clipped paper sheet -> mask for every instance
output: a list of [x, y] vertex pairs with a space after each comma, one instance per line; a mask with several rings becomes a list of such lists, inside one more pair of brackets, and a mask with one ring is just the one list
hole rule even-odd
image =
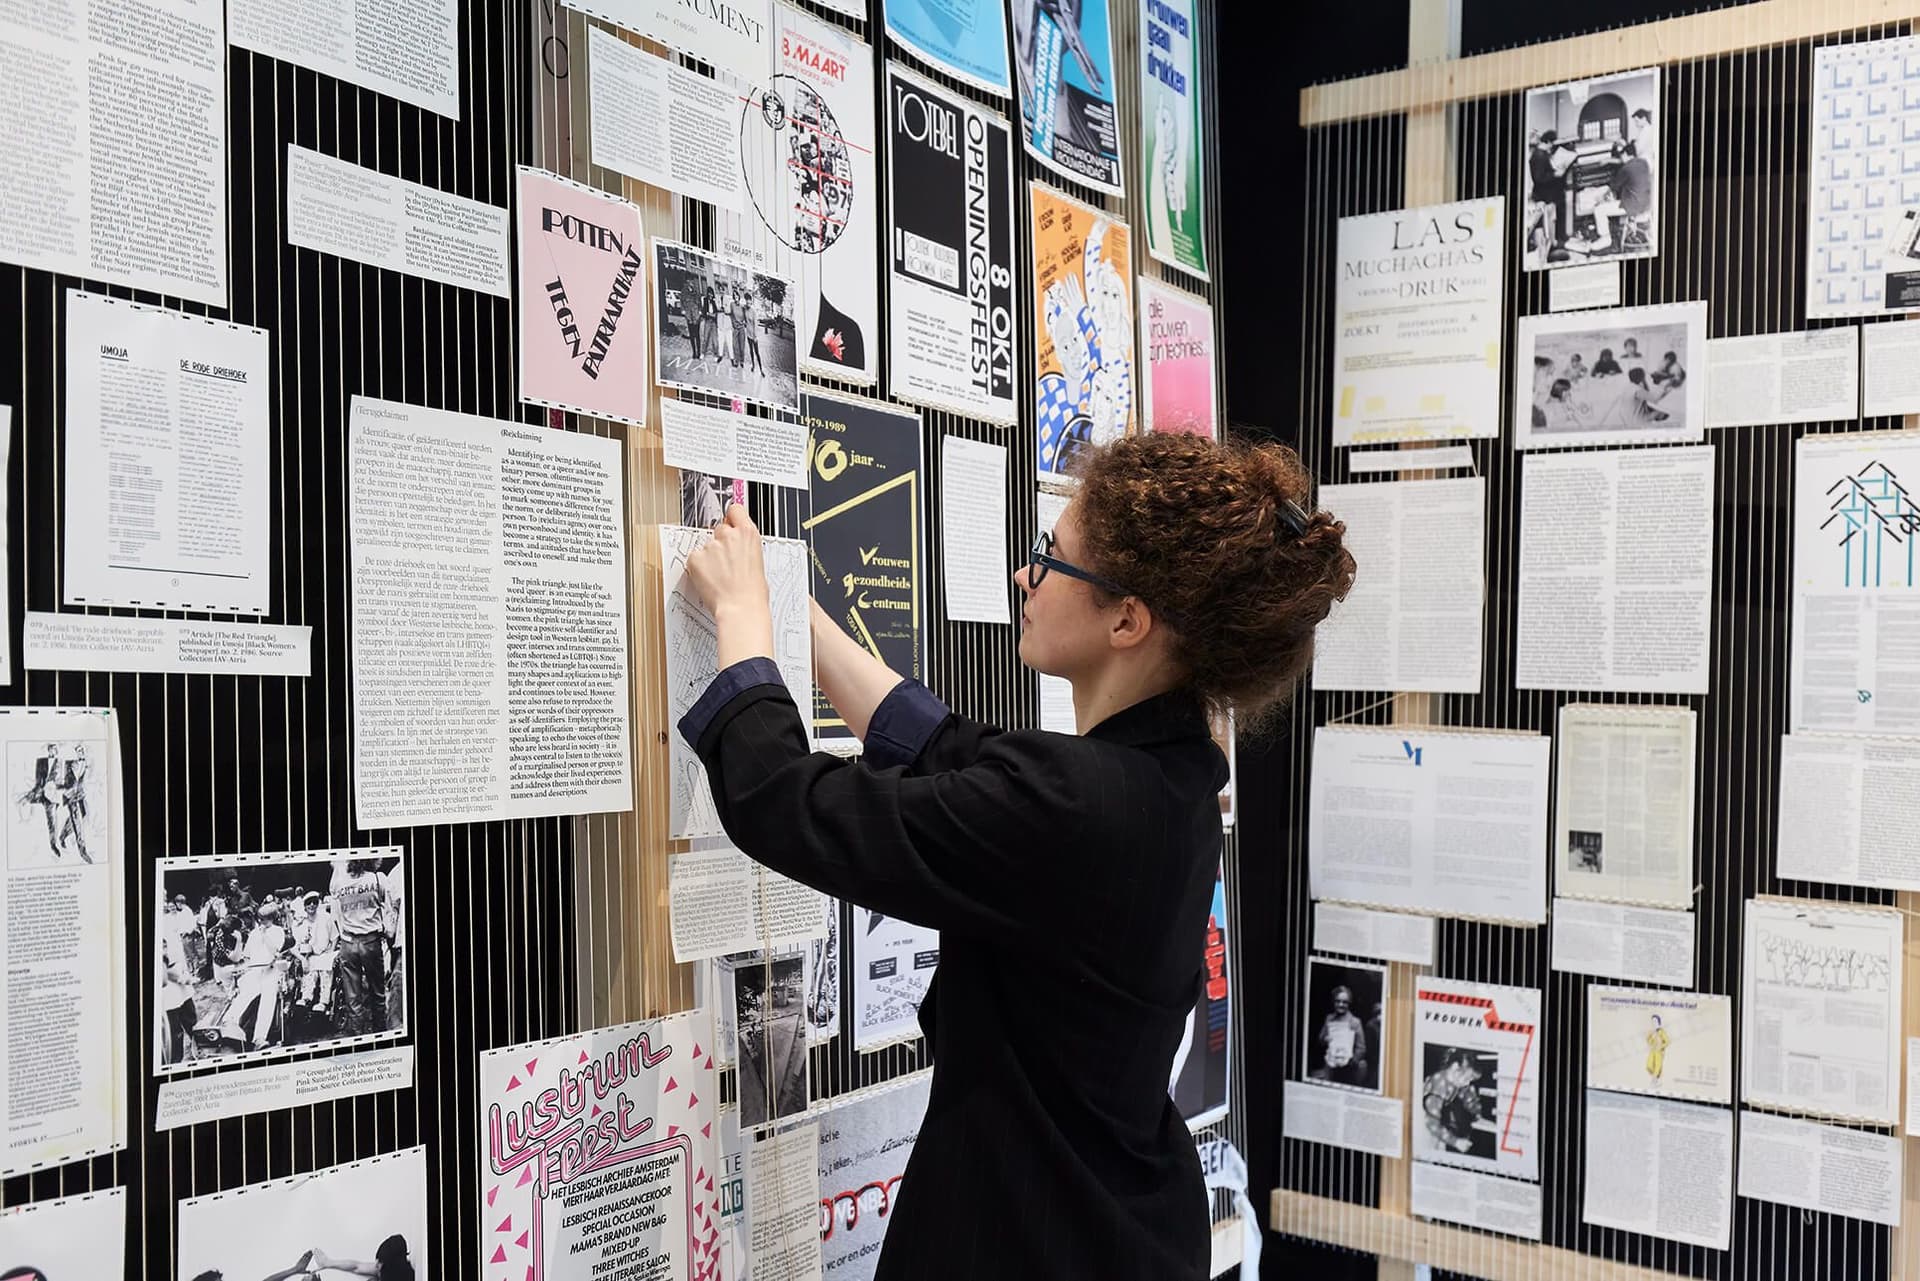
[[226, 623], [29, 611], [23, 625], [22, 665], [26, 670], [170, 673], [306, 677], [311, 674], [311, 626]]
[[1728, 1109], [1588, 1090], [1584, 1222], [1722, 1251], [1730, 1249], [1734, 1170], [1734, 1114]]
[[511, 297], [509, 211], [393, 176], [289, 143], [287, 149], [287, 236], [288, 243], [440, 283], [504, 298]]
[[336, 1101], [409, 1088], [414, 1084], [414, 1049], [409, 1045], [305, 1061], [264, 1066], [240, 1072], [167, 1080], [159, 1083], [153, 1126], [161, 1132], [230, 1118]]
[[1797, 441], [1795, 469], [1791, 729], [1884, 735], [1920, 735], [1920, 700], [1911, 693], [1920, 683], [1920, 508], [1920, 432], [1813, 435]]
[[950, 621], [1011, 624], [1009, 566], [1006, 529], [1008, 452], [1006, 447], [947, 435], [942, 444], [942, 505], [946, 533], [942, 540], [946, 614]]
[[810, 1066], [808, 1052], [811, 1024], [805, 1010], [812, 950], [805, 946], [781, 951], [769, 950], [735, 958], [729, 969], [735, 1054], [731, 1057], [738, 1068], [738, 1093], [742, 1129], [754, 1130], [807, 1112], [810, 1100]]
[[1920, 1137], [1920, 1039], [1908, 1038], [1906, 1048], [1906, 1086], [1907, 1112], [1904, 1131], [1909, 1137]]
[[921, 1036], [918, 1012], [941, 958], [939, 931], [856, 905], [852, 906], [852, 923], [853, 1031], [856, 1051], [864, 1052]]
[[460, 6], [456, 0], [423, 0], [408, 7], [403, 18], [396, 11], [339, 0], [232, 0], [228, 11], [232, 44], [382, 93], [457, 121], [461, 119]]
[[1138, 362], [1142, 424], [1150, 431], [1166, 434], [1193, 434], [1218, 439], [1219, 423], [1216, 363], [1217, 340], [1214, 311], [1207, 301], [1143, 275], [1139, 280], [1141, 343]]
[[1411, 1171], [1411, 1211], [1418, 1217], [1458, 1224], [1536, 1241], [1541, 1240], [1542, 1200], [1540, 1184], [1462, 1170], [1452, 1169], [1416, 1162]]
[[195, 1278], [206, 1272], [233, 1278], [269, 1277], [281, 1272], [311, 1248], [309, 1267], [334, 1272], [327, 1260], [342, 1260], [370, 1266], [388, 1238], [399, 1236], [417, 1277], [459, 1270], [453, 1261], [430, 1259], [426, 1146], [417, 1147], [270, 1182], [184, 1199], [178, 1206], [178, 1277]]
[[1556, 783], [1556, 883], [1560, 896], [1680, 908], [1693, 900], [1693, 845], [1697, 716], [1691, 707], [1568, 705], [1559, 714]]
[[1309, 961], [1302, 1042], [1303, 1074], [1312, 1083], [1379, 1094], [1393, 1047], [1385, 1043], [1390, 1025], [1385, 1015], [1389, 976], [1385, 965], [1310, 956]]
[[[9, 485], [0, 482], [0, 600], [11, 602], [10, 523], [8, 517]], [[8, 476], [12, 446], [12, 428], [13, 410], [11, 406], [0, 405], [0, 477]], [[14, 663], [11, 626], [0, 627], [0, 685], [9, 685], [13, 683]]]
[[1709, 693], [1709, 647], [1713, 612], [1714, 458], [1712, 446], [1528, 456], [1525, 460], [1521, 515], [1516, 685], [1522, 689], [1698, 694]]
[[1000, 4], [955, 3], [951, 0], [883, 0], [886, 34], [915, 58], [987, 94], [1004, 97], [1010, 93], [1011, 85], [1007, 53], [1006, 9]]
[[1746, 905], [1741, 1069], [1743, 1101], [1754, 1105], [1889, 1125], [1899, 1124], [1901, 997], [1903, 965], [1903, 915], [1893, 910], [1848, 909], [1813, 904], [1749, 901]]
[[1912, 143], [1920, 134], [1920, 35], [1824, 46], [1814, 49], [1807, 231], [1807, 312], [1809, 320], [1880, 316], [1901, 310], [1920, 310], [1920, 198], [1912, 182]]
[[1552, 313], [1618, 307], [1622, 300], [1622, 268], [1619, 262], [1604, 262], [1581, 267], [1566, 267], [1553, 271], [1549, 277], [1549, 309]]
[[1060, 5], [1047, 0], [1010, 0], [1011, 35], [1023, 120], [1023, 139], [1027, 152], [1056, 174], [1112, 195], [1123, 195], [1121, 141], [1109, 6], [1130, 0], [1081, 0], [1075, 5]]
[[[1920, 414], [1920, 324], [1909, 323], [1871, 324], [1864, 328], [1864, 367], [1862, 416], [1866, 418]], [[1916, 306], [1920, 306], [1920, 262], [1915, 262]], [[1920, 137], [1920, 113], [1916, 113], [1915, 135]], [[1920, 87], [1913, 92], [1920, 99]]]
[[1544, 1047], [1541, 1036], [1541, 991], [1421, 977], [1416, 984], [1414, 1076], [1421, 1106], [1413, 1127], [1413, 1155], [1418, 1163], [1433, 1163], [1531, 1181], [1539, 1178], [1539, 1070]]
[[1693, 912], [1580, 901], [1558, 898], [1553, 908], [1551, 967], [1555, 970], [1678, 987], [1693, 985], [1696, 922]]
[[1483, 552], [1487, 485], [1481, 477], [1321, 486], [1319, 504], [1347, 524], [1346, 545], [1365, 570], [1317, 631], [1313, 682], [1316, 689], [1475, 693], [1481, 688], [1485, 593]]
[[1597, 985], [1587, 987], [1587, 1082], [1592, 1088], [1694, 1102], [1728, 1104], [1733, 1101], [1732, 1046], [1733, 998], [1692, 992], [1666, 992]]
[[1283, 1115], [1285, 1138], [1318, 1143], [1392, 1159], [1404, 1158], [1405, 1101], [1392, 1097], [1376, 1097], [1342, 1089], [1296, 1081], [1284, 1082]]
[[656, 237], [653, 241], [654, 269], [653, 331], [658, 385], [684, 391], [702, 392], [728, 400], [744, 400], [776, 410], [796, 411], [800, 404], [795, 337], [797, 291], [794, 280], [743, 259]]
[[1546, 835], [1551, 739], [1541, 735], [1323, 728], [1316, 730], [1312, 766], [1308, 844], [1312, 896], [1365, 905], [1448, 916], [1539, 923], [1546, 921]]
[[774, 45], [773, 0], [730, 0], [724, 5], [692, 4], [674, 0], [585, 0], [567, 7], [660, 42], [741, 82], [759, 84], [770, 69]]
[[670, 467], [793, 488], [807, 488], [809, 434], [806, 424], [697, 405], [687, 401], [663, 398], [659, 407], [664, 460]]
[[1347, 456], [1348, 471], [1354, 476], [1412, 471], [1438, 471], [1470, 469], [1475, 465], [1471, 446], [1462, 445], [1426, 448], [1355, 451]]
[[681, 963], [766, 947], [787, 947], [827, 936], [829, 900], [819, 892], [752, 862], [741, 851], [723, 846], [670, 855], [670, 914], [674, 960]]
[[890, 1209], [908, 1186], [903, 1177], [921, 1126], [930, 1093], [931, 1075], [922, 1073], [834, 1106], [820, 1119], [818, 1160], [820, 1173], [821, 1247], [824, 1274], [838, 1281], [872, 1281], [887, 1230]]
[[0, 1273], [29, 1281], [60, 1281], [121, 1276], [126, 1271], [126, 1189], [117, 1187], [96, 1192], [11, 1207], [0, 1213], [0, 1268], [12, 1269], [29, 1261], [32, 1271]]
[[745, 1174], [750, 1219], [749, 1240], [754, 1281], [818, 1281], [821, 1276], [821, 1194], [818, 1126], [809, 1124], [764, 1138], [746, 1147]]
[[1707, 303], [1691, 302], [1661, 306], [1521, 318], [1517, 335], [1514, 440], [1517, 450], [1700, 442], [1706, 423]]
[[1857, 326], [1828, 329], [1709, 340], [1709, 427], [1720, 428], [1854, 420], [1860, 405], [1860, 344]]
[[1033, 290], [1036, 355], [1037, 470], [1041, 480], [1070, 484], [1082, 454], [1132, 433], [1135, 421], [1135, 316], [1132, 297], [1129, 227], [1104, 209], [1092, 207], [1040, 183], [1029, 184], [1034, 260]]
[[1916, 823], [1920, 823], [1920, 741], [1802, 734], [1782, 737], [1776, 874], [1779, 878], [1890, 889], [1920, 890], [1920, 846], [1915, 839]]
[[726, 81], [703, 75], [646, 51], [597, 26], [588, 28], [591, 162], [651, 185], [730, 210], [741, 208], [741, 93]]
[[1045, 731], [1075, 735], [1078, 731], [1071, 682], [1063, 678], [1038, 673], [1040, 703], [1040, 728]]
[[1140, 69], [1138, 146], [1131, 160], [1147, 185], [1144, 237], [1150, 257], [1204, 281], [1210, 280], [1205, 228], [1210, 189], [1207, 138], [1215, 97], [1203, 79], [1200, 55], [1212, 42], [1199, 34], [1195, 0], [1155, 0], [1139, 7], [1139, 47]]
[[269, 511], [270, 346], [268, 332], [69, 289], [66, 296], [65, 512], [64, 603], [258, 615], [269, 609], [271, 530]]
[[1815, 1212], [1866, 1220], [1895, 1228], [1900, 1227], [1903, 1143], [1900, 1138], [1742, 1109], [1740, 1116], [1738, 1194], [1742, 1197], [1779, 1203]]
[[1422, 965], [1433, 964], [1435, 923], [1433, 917], [1406, 915], [1327, 903], [1315, 903], [1312, 947], [1318, 951], [1340, 953]]
[[[671, 775], [669, 836], [673, 839], [720, 836], [724, 833], [711, 793], [705, 766], [676, 728], [719, 674], [717, 625], [685, 575], [687, 560], [711, 538], [711, 531], [662, 524], [659, 528], [664, 614]], [[806, 545], [796, 540], [766, 538], [763, 547], [772, 616], [775, 659], [796, 707], [809, 707], [812, 694], [812, 658]]]

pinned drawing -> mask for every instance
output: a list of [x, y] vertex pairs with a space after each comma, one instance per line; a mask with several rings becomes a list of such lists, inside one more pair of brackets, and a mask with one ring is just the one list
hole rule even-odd
[[1920, 584], [1916, 571], [1916, 542], [1920, 542], [1920, 507], [1892, 469], [1877, 457], [1857, 472], [1835, 481], [1827, 491], [1830, 502], [1821, 529], [1830, 532], [1839, 551], [1842, 584], [1849, 588], [1915, 587]]

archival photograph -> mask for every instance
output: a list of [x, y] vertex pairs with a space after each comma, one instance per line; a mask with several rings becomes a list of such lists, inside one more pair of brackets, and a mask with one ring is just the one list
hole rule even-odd
[[797, 410], [799, 402], [795, 339], [796, 292], [793, 281], [676, 241], [654, 240], [656, 295], [654, 319], [660, 385], [741, 399], [776, 408]]
[[191, 1198], [179, 1203], [178, 1278], [196, 1281], [332, 1281], [358, 1277], [403, 1281], [441, 1275], [429, 1269], [425, 1147], [414, 1148], [274, 1182]]
[[1434, 1144], [1450, 1154], [1492, 1163], [1497, 1160], [1497, 1134], [1499, 1057], [1496, 1052], [1429, 1041], [1424, 1047], [1421, 1088], [1422, 1121]]
[[1695, 375], [1694, 365], [1705, 358], [1705, 303], [1685, 304], [1522, 318], [1518, 329], [1515, 441], [1517, 449], [1664, 443], [1696, 443], [1702, 440], [1705, 421], [1704, 378]]
[[99, 740], [37, 743], [17, 741], [8, 744], [7, 783], [13, 806], [7, 844], [7, 866], [11, 871], [80, 866], [106, 857], [106, 822], [111, 811], [110, 796], [90, 796], [93, 788], [105, 786], [104, 761], [98, 769], [90, 754], [101, 751]]
[[747, 501], [747, 487], [745, 482], [683, 469], [680, 473], [681, 503], [681, 526], [710, 530], [720, 523], [728, 506], [735, 503], [745, 505]]
[[737, 1034], [738, 1089], [742, 1129], [753, 1129], [806, 1111], [809, 1088], [808, 1041], [809, 1013], [804, 950], [736, 963], [732, 970]]
[[1595, 831], [1569, 830], [1567, 848], [1566, 870], [1571, 873], [1602, 874], [1604, 869], [1603, 833]]
[[1305, 1076], [1315, 1083], [1377, 1093], [1381, 1091], [1385, 1032], [1386, 966], [1311, 957], [1309, 961]]
[[401, 1037], [407, 1032], [405, 991], [404, 864], [398, 848], [161, 860], [157, 871], [155, 1070], [169, 1072]]
[[1659, 247], [1660, 71], [1656, 68], [1530, 90], [1527, 96], [1522, 218], [1525, 269], [1535, 271], [1605, 261], [1655, 257]]

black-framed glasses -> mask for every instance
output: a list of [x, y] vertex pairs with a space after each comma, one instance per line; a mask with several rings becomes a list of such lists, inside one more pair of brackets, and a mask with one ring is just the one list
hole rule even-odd
[[1119, 597], [1133, 596], [1137, 594], [1103, 577], [1051, 555], [1054, 545], [1054, 537], [1050, 531], [1044, 531], [1037, 535], [1029, 553], [1028, 574], [1029, 589], [1037, 589], [1049, 571], [1057, 571], [1066, 576], [1086, 582]]

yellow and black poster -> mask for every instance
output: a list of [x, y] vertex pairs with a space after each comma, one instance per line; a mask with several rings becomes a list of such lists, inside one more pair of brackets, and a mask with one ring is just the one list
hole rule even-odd
[[[801, 408], [811, 434], [809, 454], [809, 512], [802, 526], [813, 566], [813, 596], [847, 633], [901, 676], [923, 677], [922, 421], [918, 413], [864, 398], [808, 393]], [[814, 732], [822, 749], [857, 748], [857, 741], [826, 700], [815, 691]]]

